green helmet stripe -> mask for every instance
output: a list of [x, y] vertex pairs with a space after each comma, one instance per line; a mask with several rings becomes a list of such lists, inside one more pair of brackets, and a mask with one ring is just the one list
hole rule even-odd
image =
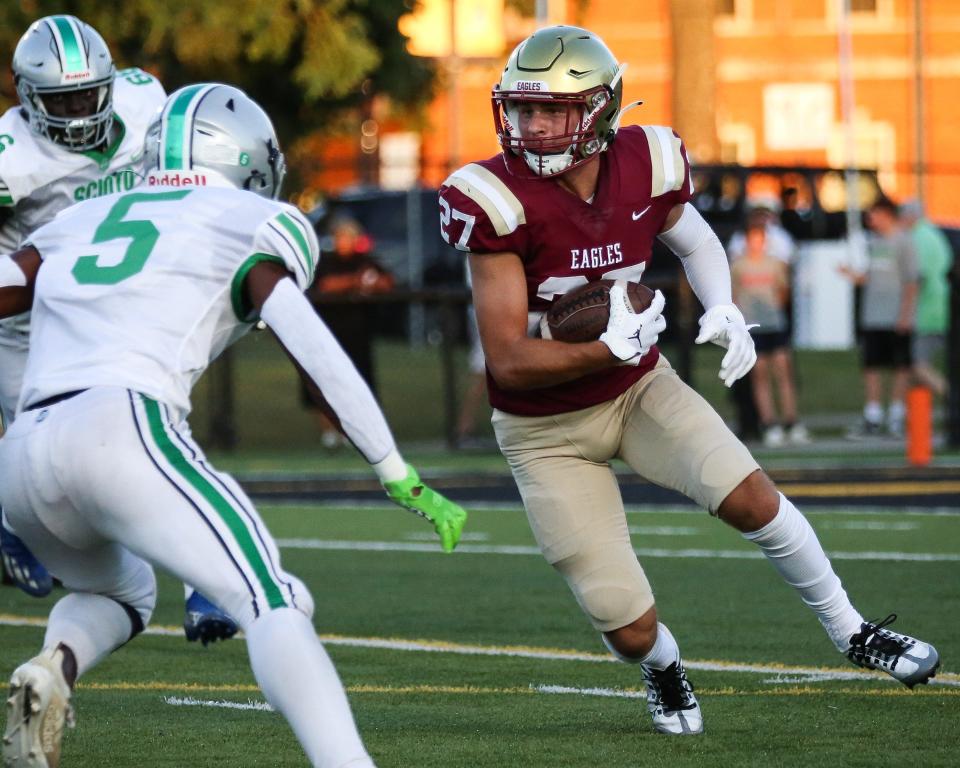
[[66, 16], [52, 16], [51, 21], [51, 29], [57, 42], [60, 52], [61, 65], [64, 73], [83, 72], [89, 68], [78, 26], [73, 18]]
[[190, 165], [190, 140], [192, 129], [192, 117], [198, 103], [211, 87], [200, 84], [183, 88], [176, 97], [168, 102], [162, 121], [161, 149], [162, 169], [169, 170], [187, 170]]

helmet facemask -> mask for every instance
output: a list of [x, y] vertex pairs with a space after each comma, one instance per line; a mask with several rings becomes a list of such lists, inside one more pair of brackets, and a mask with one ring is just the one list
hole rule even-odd
[[[91, 27], [73, 16], [57, 15], [43, 18], [34, 23], [21, 38], [14, 52], [12, 66], [17, 93], [31, 130], [40, 136], [72, 152], [84, 152], [101, 147], [108, 141], [114, 118], [112, 99], [115, 68], [108, 48], [100, 35]], [[69, 114], [81, 94], [89, 94], [89, 107], [80, 114]]]
[[[619, 63], [601, 39], [587, 30], [578, 27], [560, 25], [540, 29], [517, 46], [507, 60], [499, 82], [493, 89], [492, 102], [496, 132], [505, 154], [521, 156], [529, 170], [537, 177], [551, 177], [593, 160], [609, 146], [617, 130], [623, 89], [622, 78], [626, 66]], [[507, 163], [511, 172], [527, 173], [518, 163]], [[540, 111], [539, 120], [532, 120], [536, 111]]]
[[[105, 144], [113, 124], [114, 114], [112, 103], [113, 77], [110, 81], [92, 87], [86, 83], [81, 87], [72, 87], [64, 89], [39, 89], [22, 79], [17, 82], [17, 89], [21, 104], [25, 106], [31, 129], [37, 134], [74, 152], [89, 151]], [[48, 103], [50, 96], [62, 95], [66, 96], [86, 90], [93, 91], [95, 95], [95, 106], [91, 114], [64, 116], [55, 114]]]
[[[560, 174], [589, 160], [605, 149], [612, 138], [610, 115], [617, 113], [618, 103], [612, 88], [605, 84], [580, 93], [558, 93], [544, 92], [534, 94], [527, 90], [501, 90], [495, 87], [493, 95], [494, 119], [499, 141], [503, 148], [523, 157], [530, 169], [538, 176], [545, 177]], [[524, 136], [521, 129], [524, 113], [541, 111], [547, 114], [565, 112], [564, 128], [550, 135]]]

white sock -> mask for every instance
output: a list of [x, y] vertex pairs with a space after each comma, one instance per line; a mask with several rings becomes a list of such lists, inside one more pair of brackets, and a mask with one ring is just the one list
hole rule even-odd
[[262, 615], [244, 629], [253, 672], [266, 698], [289, 722], [314, 768], [375, 768], [363, 745], [352, 716], [346, 695], [332, 662], [316, 635], [310, 620], [300, 611], [290, 608], [281, 608]]
[[780, 505], [776, 518], [758, 531], [741, 534], [756, 544], [789, 585], [796, 589], [805, 603], [815, 612], [831, 639], [840, 651], [846, 650], [850, 636], [859, 630], [863, 618], [852, 605], [808, 521], [784, 495], [779, 493]]
[[874, 401], [868, 401], [865, 405], [863, 411], [865, 421], [872, 424], [882, 424], [884, 417], [883, 407], [880, 402]]
[[639, 662], [653, 669], [662, 670], [679, 661], [680, 657], [678, 644], [669, 629], [663, 623], [657, 622], [657, 638], [652, 650]]
[[887, 417], [889, 427], [902, 427], [905, 418], [906, 410], [904, 402], [900, 400], [892, 400], [889, 405]]
[[610, 652], [620, 661], [632, 664], [643, 664], [657, 670], [663, 670], [680, 659], [679, 648], [672, 634], [664, 624], [657, 622], [657, 637], [654, 645], [647, 655], [641, 658], [628, 657], [622, 654], [616, 649], [605, 635], [601, 635], [602, 640]]
[[69, 647], [76, 658], [78, 677], [101, 661], [105, 657], [130, 639], [133, 629], [130, 617], [120, 603], [103, 596], [87, 593], [71, 593], [60, 599], [54, 606], [50, 614], [44, 641], [44, 648], [54, 649], [61, 643]]

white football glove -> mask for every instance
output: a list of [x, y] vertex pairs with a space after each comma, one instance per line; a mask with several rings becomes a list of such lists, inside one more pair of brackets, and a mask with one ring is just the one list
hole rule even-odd
[[728, 350], [722, 360], [719, 375], [727, 387], [748, 373], [754, 365], [757, 358], [753, 340], [749, 332], [756, 324], [747, 326], [740, 310], [732, 304], [725, 304], [715, 306], [706, 311], [699, 320], [700, 332], [695, 341], [696, 344], [712, 342]]
[[623, 288], [619, 285], [615, 285], [610, 288], [609, 296], [610, 312], [606, 330], [598, 339], [610, 348], [611, 353], [626, 365], [639, 365], [641, 358], [656, 344], [659, 334], [666, 328], [666, 321], [662, 314], [665, 300], [661, 292], [657, 290], [648, 308], [639, 314], [635, 313]]

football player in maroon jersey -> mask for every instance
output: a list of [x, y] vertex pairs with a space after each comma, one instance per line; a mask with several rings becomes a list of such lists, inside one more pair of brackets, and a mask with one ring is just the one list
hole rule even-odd
[[776, 487], [708, 403], [682, 382], [655, 345], [664, 326], [662, 294], [638, 315], [625, 303], [622, 288], [612, 288], [610, 322], [597, 342], [567, 343], [535, 337], [539, 316], [563, 293], [600, 277], [640, 281], [656, 236], [681, 258], [689, 282], [705, 309], [696, 343], [713, 342], [727, 349], [719, 374], [727, 387], [747, 373], [755, 363], [754, 345], [740, 311], [732, 304], [730, 275], [725, 253], [716, 236], [689, 201], [692, 194], [689, 163], [681, 140], [669, 127], [619, 125], [622, 114], [622, 67], [599, 38], [585, 29], [559, 25], [537, 31], [514, 50], [493, 93], [494, 118], [503, 153], [454, 171], [439, 190], [441, 228], [446, 241], [469, 254], [474, 300], [487, 367], [489, 392], [497, 441], [513, 472], [541, 552], [566, 580], [581, 607], [616, 657], [639, 665], [648, 687], [648, 704], [656, 730], [679, 735], [702, 732], [702, 716], [672, 634], [657, 618], [652, 590], [632, 548], [622, 501], [610, 461], [618, 457], [643, 477], [688, 496], [753, 541], [817, 616], [836, 647], [858, 666], [883, 669], [909, 686], [928, 681], [940, 663], [932, 645], [884, 629], [891, 619], [870, 623], [853, 607], [808, 521]]

